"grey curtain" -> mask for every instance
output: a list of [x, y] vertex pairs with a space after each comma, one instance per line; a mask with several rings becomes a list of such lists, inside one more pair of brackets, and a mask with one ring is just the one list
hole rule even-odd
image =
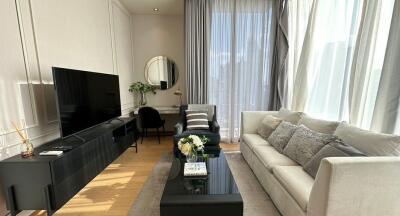
[[372, 130], [388, 133], [393, 133], [396, 128], [396, 123], [398, 123], [398, 116], [400, 101], [400, 74], [399, 70], [400, 66], [400, 0], [396, 0], [394, 7], [389, 35], [381, 77], [372, 121]]
[[208, 103], [207, 89], [208, 77], [208, 55], [209, 45], [210, 23], [210, 8], [208, 0], [185, 0], [185, 51], [186, 77], [187, 100], [189, 104], [204, 104]]
[[288, 37], [287, 33], [288, 27], [288, 17], [287, 0], [279, 0], [276, 5], [277, 9], [277, 24], [275, 38], [275, 42], [273, 56], [273, 61], [271, 70], [270, 91], [270, 96], [268, 108], [270, 110], [279, 110], [283, 106], [287, 106], [287, 72], [288, 50], [289, 47], [288, 42]]

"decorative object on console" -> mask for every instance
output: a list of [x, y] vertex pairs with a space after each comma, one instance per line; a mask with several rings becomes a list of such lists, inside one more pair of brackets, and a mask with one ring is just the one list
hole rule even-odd
[[199, 136], [193, 135], [189, 135], [189, 136], [181, 138], [178, 143], [178, 148], [181, 152], [181, 153], [185, 155], [188, 163], [192, 163], [197, 161], [198, 152], [199, 153], [203, 155], [204, 153], [204, 145], [208, 142], [208, 138], [204, 136], [200, 138]]
[[34, 155], [33, 146], [33, 145], [28, 138], [28, 134], [27, 133], [25, 123], [24, 125], [25, 131], [23, 135], [23, 132], [17, 126], [13, 121], [12, 124], [15, 129], [20, 137], [22, 142], [21, 143], [20, 147], [21, 153], [21, 157], [26, 158], [30, 157]]
[[183, 95], [182, 91], [178, 88], [179, 89], [175, 91], [174, 94], [175, 95], [179, 96], [180, 98], [180, 106], [182, 106], [183, 105], [182, 100], [182, 95]]
[[130, 85], [129, 92], [134, 92], [139, 94], [140, 98], [140, 106], [143, 106], [147, 104], [146, 96], [146, 93], [151, 92], [154, 94], [156, 94], [156, 87], [152, 85], [143, 83], [141, 82], [136, 82]]

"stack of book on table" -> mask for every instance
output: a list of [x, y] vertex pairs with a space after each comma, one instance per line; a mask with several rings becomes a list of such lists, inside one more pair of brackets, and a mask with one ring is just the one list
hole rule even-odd
[[185, 163], [184, 166], [184, 176], [207, 176], [207, 172], [206, 163], [204, 162], [198, 162], [194, 163]]

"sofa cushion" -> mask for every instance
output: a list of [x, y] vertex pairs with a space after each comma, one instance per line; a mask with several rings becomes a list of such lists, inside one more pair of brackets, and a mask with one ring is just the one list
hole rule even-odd
[[279, 125], [282, 121], [283, 120], [278, 118], [271, 115], [266, 115], [262, 121], [260, 126], [257, 130], [257, 133], [262, 137], [266, 140]]
[[297, 126], [289, 122], [283, 121], [272, 133], [267, 139], [270, 144], [278, 150], [278, 152], [282, 153], [284, 151], [283, 150], [289, 141], [296, 130], [297, 128]]
[[314, 183], [314, 179], [303, 170], [301, 166], [275, 166], [273, 169], [273, 174], [281, 184], [286, 190], [296, 201], [303, 210], [306, 211], [312, 187]]
[[297, 125], [298, 121], [302, 118], [303, 115], [306, 115], [302, 112], [293, 111], [283, 108], [281, 108], [276, 116], [277, 117], [293, 124]]
[[343, 122], [339, 125], [334, 134], [341, 139], [347, 144], [351, 145], [365, 154], [369, 156], [400, 156], [400, 136], [389, 134], [378, 133], [362, 129], [355, 127]]
[[299, 120], [298, 125], [304, 124], [302, 125], [304, 125], [310, 129], [321, 133], [330, 134], [334, 134], [335, 131], [339, 124], [339, 122], [335, 121], [330, 121], [312, 118], [306, 115], [303, 115], [301, 119]]
[[315, 178], [316, 175], [320, 164], [322, 159], [328, 157], [344, 157], [361, 156], [365, 156], [363, 153], [351, 146], [344, 143], [340, 140], [338, 139], [331, 142], [326, 145], [318, 152], [317, 152], [311, 160], [307, 162], [303, 168], [308, 174]]
[[243, 141], [253, 150], [255, 146], [269, 146], [270, 144], [264, 139], [259, 135], [257, 134], [243, 134], [242, 137]]
[[291, 138], [283, 151], [284, 154], [293, 160], [297, 162], [303, 166], [325, 145], [334, 139], [333, 135], [324, 134], [311, 130], [303, 125], [300, 125], [295, 132]]
[[254, 150], [255, 154], [269, 171], [272, 172], [272, 168], [276, 166], [297, 166], [298, 164], [289, 158], [282, 154], [277, 151], [274, 147], [270, 146], [255, 146], [253, 152]]

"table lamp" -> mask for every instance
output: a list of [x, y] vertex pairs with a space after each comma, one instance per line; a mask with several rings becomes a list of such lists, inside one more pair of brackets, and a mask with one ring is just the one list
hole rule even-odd
[[179, 89], [175, 91], [174, 94], [175, 95], [176, 95], [180, 97], [180, 105], [182, 105], [182, 95], [183, 95], [182, 91], [178, 88]]

